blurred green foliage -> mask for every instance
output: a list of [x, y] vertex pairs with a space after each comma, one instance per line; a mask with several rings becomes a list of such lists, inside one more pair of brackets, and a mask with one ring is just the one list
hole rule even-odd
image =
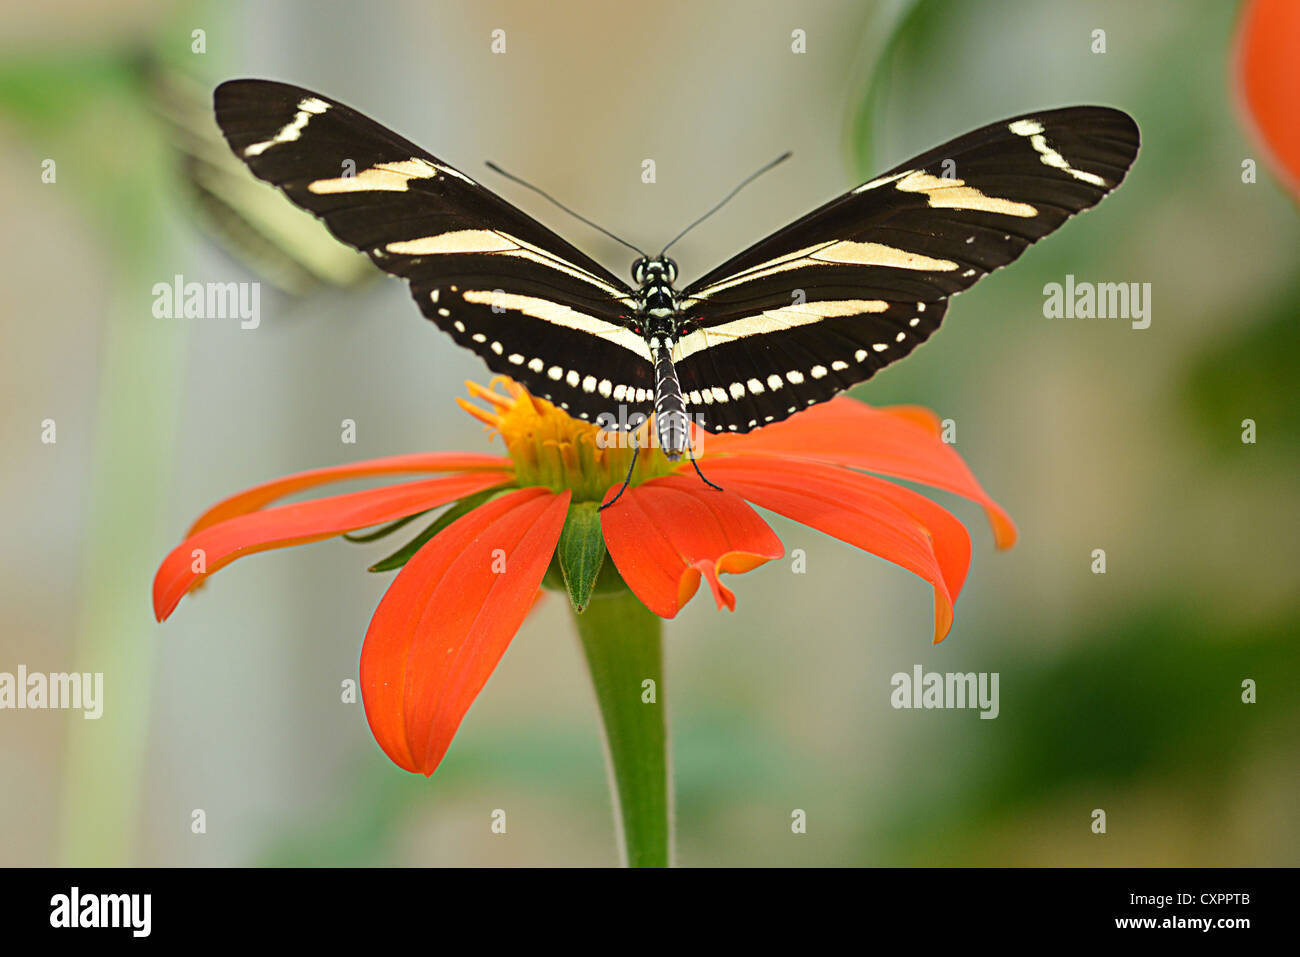
[[1200, 441], [1211, 448], [1221, 462], [1240, 461], [1242, 420], [1249, 418], [1268, 433], [1257, 444], [1258, 455], [1267, 460], [1287, 459], [1292, 463], [1300, 453], [1300, 403], [1297, 399], [1297, 385], [1300, 381], [1300, 283], [1278, 290], [1268, 290], [1261, 295], [1261, 303], [1248, 306], [1191, 361], [1182, 391], [1182, 400]]

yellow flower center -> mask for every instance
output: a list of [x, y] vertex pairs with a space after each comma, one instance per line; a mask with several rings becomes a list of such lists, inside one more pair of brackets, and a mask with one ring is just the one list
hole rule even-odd
[[487, 426], [487, 430], [500, 435], [515, 466], [518, 486], [545, 486], [555, 491], [572, 490], [574, 501], [601, 500], [610, 487], [622, 484], [633, 461], [633, 442], [640, 450], [630, 484], [635, 485], [673, 471], [674, 466], [657, 447], [649, 447], [653, 419], [632, 433], [601, 430], [589, 423], [575, 419], [548, 401], [532, 395], [523, 387], [506, 377], [495, 377], [487, 388], [469, 380], [466, 385], [471, 397], [487, 404], [486, 408], [458, 398], [460, 407]]

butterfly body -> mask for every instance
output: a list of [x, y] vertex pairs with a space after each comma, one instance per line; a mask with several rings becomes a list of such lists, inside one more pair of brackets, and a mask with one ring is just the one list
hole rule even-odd
[[365, 253], [383, 270], [406, 280], [423, 315], [492, 368], [576, 416], [609, 429], [633, 429], [656, 411], [658, 443], [672, 457], [687, 451], [688, 417], [709, 432], [749, 432], [829, 399], [909, 354], [937, 330], [953, 297], [1099, 201], [1120, 184], [1137, 155], [1140, 134], [1128, 114], [1104, 107], [1072, 107], [1022, 115], [978, 128], [911, 159], [830, 201], [678, 290], [676, 264], [663, 255], [636, 260], [631, 287], [571, 244], [468, 176], [356, 110], [307, 89], [263, 80], [235, 80], [216, 88], [216, 119], [235, 154], [258, 176], [322, 219], [335, 236]]
[[[644, 337], [652, 359], [655, 374], [654, 405], [657, 440], [661, 451], [674, 462], [689, 449], [689, 425], [685, 400], [672, 355], [683, 329], [677, 290], [673, 286], [677, 271], [676, 262], [663, 256], [639, 258], [633, 265], [633, 278], [639, 285], [633, 330]], [[606, 421], [599, 417], [596, 424], [604, 425]], [[613, 416], [608, 421], [618, 421]]]

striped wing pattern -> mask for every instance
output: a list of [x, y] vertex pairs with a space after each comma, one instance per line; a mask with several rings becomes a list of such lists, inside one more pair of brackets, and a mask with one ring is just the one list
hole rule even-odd
[[1093, 206], [1121, 182], [1136, 156], [1140, 137], [1132, 119], [1120, 111], [1097, 107], [1075, 107], [1008, 119], [968, 133], [904, 163], [828, 203], [733, 258], [683, 290], [683, 312], [694, 329], [678, 343], [678, 370], [689, 402], [703, 408], [707, 427], [715, 431], [745, 431], [783, 418], [866, 379], [885, 366], [906, 356], [939, 327], [949, 298], [1010, 261], [1077, 213]]
[[[945, 143], [844, 194], [747, 249], [683, 290], [678, 301], [682, 328], [671, 353], [691, 415], [712, 431], [746, 432], [828, 399], [908, 354], [937, 330], [951, 298], [1100, 200], [1122, 182], [1138, 151], [1139, 130], [1127, 114], [1102, 107], [1074, 107], [1006, 119]], [[261, 178], [322, 219], [334, 236], [367, 254], [381, 269], [407, 280], [421, 312], [489, 365], [583, 419], [626, 422], [653, 406], [655, 379], [651, 353], [640, 329], [635, 291], [579, 250], [461, 172], [354, 110], [303, 88], [256, 79], [223, 83], [215, 92], [216, 119], [234, 152]]]
[[279, 187], [293, 202], [320, 217], [337, 238], [369, 255], [382, 270], [408, 280], [419, 309], [459, 344], [477, 353], [493, 371], [508, 375], [577, 415], [592, 418], [615, 402], [615, 393], [648, 411], [654, 380], [648, 347], [629, 327], [635, 301], [628, 286], [566, 241], [460, 171], [351, 108], [304, 88], [269, 81], [237, 80], [221, 84], [214, 94], [217, 121], [233, 150], [258, 177]]

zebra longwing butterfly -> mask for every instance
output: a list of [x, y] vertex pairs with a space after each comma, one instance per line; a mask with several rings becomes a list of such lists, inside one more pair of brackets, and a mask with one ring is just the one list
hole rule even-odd
[[215, 92], [216, 120], [233, 150], [258, 177], [279, 187], [293, 202], [320, 217], [337, 238], [367, 254], [384, 271], [406, 279], [423, 314], [496, 370], [575, 415], [608, 428], [625, 427], [655, 409], [661, 448], [673, 458], [686, 449], [687, 410], [709, 431], [742, 433], [782, 419], [867, 379], [929, 338], [939, 326], [950, 299], [1098, 201], [1122, 182], [1138, 151], [1139, 129], [1126, 113], [1103, 107], [1073, 107], [1020, 116], [984, 126], [913, 158], [807, 214], [678, 291], [676, 263], [662, 254], [633, 263], [634, 289], [563, 239], [460, 171], [346, 105], [296, 86], [258, 80], [224, 82]]

